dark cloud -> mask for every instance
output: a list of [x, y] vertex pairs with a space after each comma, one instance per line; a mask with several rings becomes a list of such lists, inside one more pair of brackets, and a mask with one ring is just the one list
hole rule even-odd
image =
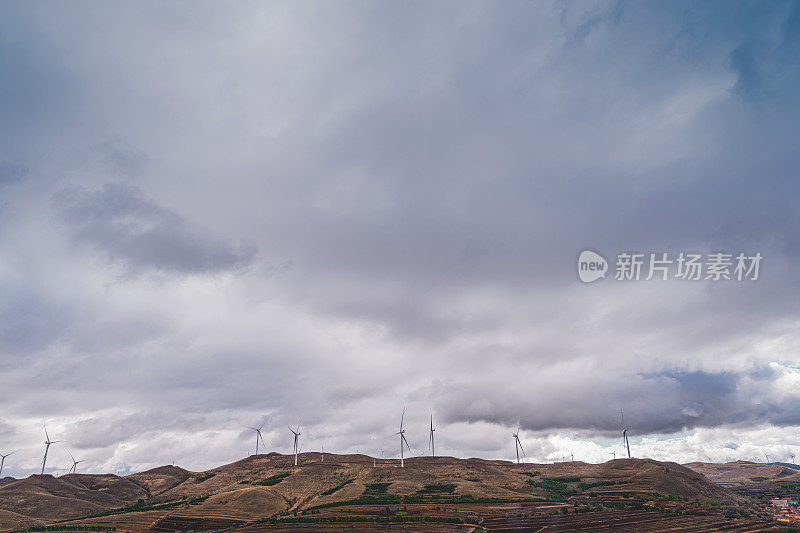
[[72, 446], [82, 449], [103, 448], [135, 440], [147, 434], [173, 430], [188, 431], [198, 431], [204, 428], [205, 418], [199, 414], [187, 415], [155, 410], [120, 416], [105, 416], [101, 418], [91, 418], [77, 421], [66, 427], [61, 436]]
[[[449, 401], [441, 404], [443, 415], [452, 422], [500, 422], [509, 426], [519, 424], [525, 429], [534, 431], [591, 429], [606, 435], [618, 433], [622, 427], [620, 411], [624, 409], [626, 424], [631, 431], [640, 434], [670, 434], [703, 427], [716, 427], [727, 424], [774, 424], [780, 426], [800, 426], [800, 401], [796, 398], [786, 399], [783, 393], [775, 390], [775, 383], [783, 374], [768, 370], [768, 377], [758, 373], [665, 371], [655, 374], [621, 375], [619, 379], [599, 378], [580, 372], [571, 372], [568, 381], [548, 385], [534, 378], [528, 387], [513, 384], [490, 396], [472, 398], [470, 391], [449, 390], [447, 396]], [[569, 398], [559, 393], [558, 388], [567, 383], [571, 384]]]
[[39, 294], [23, 290], [0, 286], [0, 352], [4, 357], [0, 359], [0, 367], [10, 364], [13, 357], [15, 364], [19, 364], [19, 357], [41, 350], [60, 336], [69, 323], [69, 311], [67, 307], [54, 302]]
[[100, 190], [70, 189], [59, 192], [53, 199], [55, 208], [76, 243], [91, 246], [133, 271], [153, 269], [168, 272], [193, 273], [211, 273], [245, 268], [254, 260], [256, 251], [252, 246], [231, 244], [215, 240], [186, 222], [183, 217], [145, 197], [138, 188], [118, 183], [107, 183]]
[[11, 161], [0, 161], [0, 186], [19, 182], [27, 175], [28, 171], [27, 167], [17, 162]]
[[[433, 410], [445, 445], [453, 455], [512, 456], [508, 427], [522, 424], [529, 454], [557, 458], [571, 438], [597, 460], [609, 457], [619, 432], [621, 407], [641, 453], [681, 460], [703, 453], [751, 458], [761, 452], [753, 443], [768, 434], [780, 455], [789, 451], [798, 418], [797, 262], [800, 258], [798, 154], [798, 3], [449, 3], [392, 4], [199, 4], [188, 27], [181, 5], [7, 4], [1, 9], [0, 158], [0, 364], [4, 372], [0, 406], [24, 447], [13, 468], [33, 468], [40, 458], [41, 418], [81, 448], [98, 468], [140, 468], [186, 456], [201, 469], [250, 452], [251, 438], [241, 427], [264, 420], [270, 447], [290, 449], [286, 425], [304, 422], [306, 445], [335, 450], [395, 450], [392, 434], [405, 404], [410, 436], [422, 434]], [[759, 251], [766, 257], [758, 283], [603, 282], [585, 287], [575, 278], [575, 257], [586, 247], [612, 257], [618, 252]]]
[[129, 146], [119, 138], [114, 137], [86, 150], [77, 150], [68, 155], [70, 166], [88, 173], [96, 167], [104, 173], [113, 176], [118, 176], [129, 179], [133, 179], [142, 175], [148, 163], [147, 155], [141, 151]]

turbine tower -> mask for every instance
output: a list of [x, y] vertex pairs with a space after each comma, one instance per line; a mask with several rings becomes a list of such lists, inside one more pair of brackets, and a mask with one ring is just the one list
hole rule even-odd
[[434, 434], [435, 430], [433, 426], [432, 414], [431, 413], [430, 426], [430, 431], [429, 444], [431, 451], [431, 456], [435, 458], [435, 445]]
[[259, 441], [259, 439], [264, 446], [266, 449], [266, 446], [263, 440], [263, 438], [261, 434], [261, 429], [263, 428], [264, 424], [261, 425], [261, 426], [257, 428], [248, 426], [245, 428], [254, 430], [256, 433], [256, 450], [255, 455], [258, 455]]
[[50, 445], [62, 441], [50, 441], [49, 436], [46, 429], [46, 425], [45, 424], [44, 429], [46, 435], [46, 439], [45, 443], [46, 447], [42, 463], [41, 475], [45, 475], [44, 474], [46, 463], [46, 461]]
[[9, 453], [4, 455], [0, 453], [0, 476], [2, 476], [2, 472], [4, 464], [5, 458], [17, 452], [15, 451]]
[[299, 433], [300, 425], [298, 425], [296, 431], [290, 427], [288, 427], [294, 436], [294, 466], [297, 466], [298, 462], [299, 441], [300, 431]]
[[515, 441], [516, 454], [517, 460], [517, 464], [520, 464], [520, 451], [521, 449], [524, 457], [524, 450], [522, 447], [519, 435], [520, 428], [519, 427], [516, 433], [512, 433], [512, 435]]
[[73, 464], [69, 472], [69, 473], [73, 473], [76, 474], [77, 472], [77, 465], [82, 462], [85, 462], [82, 460], [76, 461], [75, 459], [70, 452], [68, 452], [73, 462]]
[[623, 439], [623, 443], [627, 450], [627, 454], [629, 459], [631, 458], [630, 448], [628, 439], [627, 432], [628, 431], [625, 425], [624, 418], [624, 414], [622, 408], [621, 410], [622, 423]]
[[400, 450], [401, 464], [401, 468], [404, 468], [404, 447], [403, 449], [404, 443], [410, 452], [410, 447], [408, 443], [404, 434], [405, 432], [403, 426], [405, 407], [404, 408], [401, 416], [400, 431], [395, 434], [400, 436]]

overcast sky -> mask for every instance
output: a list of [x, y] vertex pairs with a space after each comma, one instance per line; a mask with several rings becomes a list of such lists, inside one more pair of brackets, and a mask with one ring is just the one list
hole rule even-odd
[[[426, 454], [428, 417], [434, 413], [438, 453], [463, 457], [512, 458], [517, 425], [529, 460], [606, 460], [622, 452], [620, 409], [624, 407], [634, 455], [679, 461], [788, 458], [800, 449], [800, 286], [800, 181], [800, 2], [352, 2], [78, 3], [18, 1], [0, 3], [0, 452], [21, 450], [7, 461], [5, 473], [22, 477], [40, 468], [44, 422], [54, 440], [47, 471], [65, 473], [71, 451], [85, 471], [133, 471], [172, 462], [199, 471], [254, 453], [253, 434], [242, 427], [263, 424], [268, 449], [287, 453], [293, 443], [287, 425], [301, 423], [302, 449], [398, 455], [397, 428], [403, 406], [413, 453]], [[579, 282], [576, 261], [582, 249], [596, 250], [613, 264], [617, 253], [760, 252], [764, 258], [756, 281], [615, 281], [612, 274], [590, 285]]]

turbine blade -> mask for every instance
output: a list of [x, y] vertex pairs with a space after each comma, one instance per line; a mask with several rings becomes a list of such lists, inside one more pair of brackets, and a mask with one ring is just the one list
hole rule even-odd
[[46, 434], [46, 440], [48, 441], [50, 440], [49, 437], [46, 427], [46, 425], [44, 425], [44, 430]]
[[402, 432], [403, 426], [404, 414], [405, 410], [405, 406], [404, 405], [401, 417], [400, 429]]
[[409, 450], [410, 452], [411, 450], [409, 443], [408, 445], [407, 439], [406, 439], [404, 434], [401, 435], [402, 440], [406, 445]]
[[266, 450], [266, 445], [262, 436], [260, 432], [258, 434], [258, 438], [260, 439], [262, 443]]

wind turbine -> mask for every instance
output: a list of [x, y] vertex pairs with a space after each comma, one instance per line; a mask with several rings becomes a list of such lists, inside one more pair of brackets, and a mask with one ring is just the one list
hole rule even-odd
[[631, 456], [630, 449], [627, 433], [627, 429], [624, 422], [624, 414], [622, 408], [621, 411], [622, 422], [623, 434], [623, 443], [625, 446], [627, 450], [628, 457], [630, 460]]
[[519, 438], [519, 433], [520, 429], [519, 427], [516, 433], [512, 433], [512, 435], [515, 440], [516, 455], [517, 459], [517, 464], [520, 464], [520, 457], [519, 453], [521, 449], [524, 457], [525, 453], [524, 455], [524, 450], [522, 447], [521, 442]]
[[570, 452], [571, 462], [574, 462], [574, 455], [572, 451]]
[[[790, 454], [790, 456], [792, 460], [792, 464], [795, 464], [795, 454], [791, 453], [793, 454]], [[1, 473], [1, 469], [0, 471]]]
[[297, 466], [298, 462], [298, 454], [299, 448], [298, 448], [300, 432], [299, 433], [300, 425], [298, 425], [296, 431], [290, 427], [287, 428], [294, 434], [294, 466]]
[[765, 456], [768, 464], [771, 463], [769, 456], [765, 451]]
[[612, 453], [611, 451], [614, 461], [616, 458], [616, 452], [612, 450]]
[[44, 474], [46, 463], [46, 461], [50, 445], [55, 443], [62, 442], [60, 441], [50, 441], [49, 436], [46, 429], [46, 425], [45, 424], [44, 429], [46, 435], [46, 439], [45, 443], [46, 447], [42, 463], [41, 475], [45, 475]]
[[321, 462], [324, 462], [324, 444], [321, 449]]
[[403, 426], [405, 407], [404, 408], [401, 416], [400, 431], [395, 434], [400, 436], [400, 448], [401, 464], [401, 468], [404, 468], [404, 451], [403, 444], [411, 451], [408, 443], [404, 434], [405, 432]]
[[256, 450], [255, 455], [258, 455], [259, 441], [259, 439], [266, 449], [266, 445], [261, 434], [261, 430], [264, 426], [264, 424], [262, 424], [259, 428], [248, 426], [245, 428], [254, 430], [256, 433]]
[[4, 455], [0, 454], [0, 477], [2, 474], [3, 467], [5, 459], [5, 458], [17, 452], [15, 451], [9, 453]]
[[431, 450], [431, 456], [435, 458], [435, 447], [434, 434], [435, 430], [433, 426], [432, 414], [431, 413], [430, 425], [430, 429], [429, 446]]
[[75, 459], [70, 452], [68, 452], [73, 462], [73, 464], [69, 472], [70, 473], [77, 473], [77, 465], [85, 460], [81, 460], [77, 461]]

